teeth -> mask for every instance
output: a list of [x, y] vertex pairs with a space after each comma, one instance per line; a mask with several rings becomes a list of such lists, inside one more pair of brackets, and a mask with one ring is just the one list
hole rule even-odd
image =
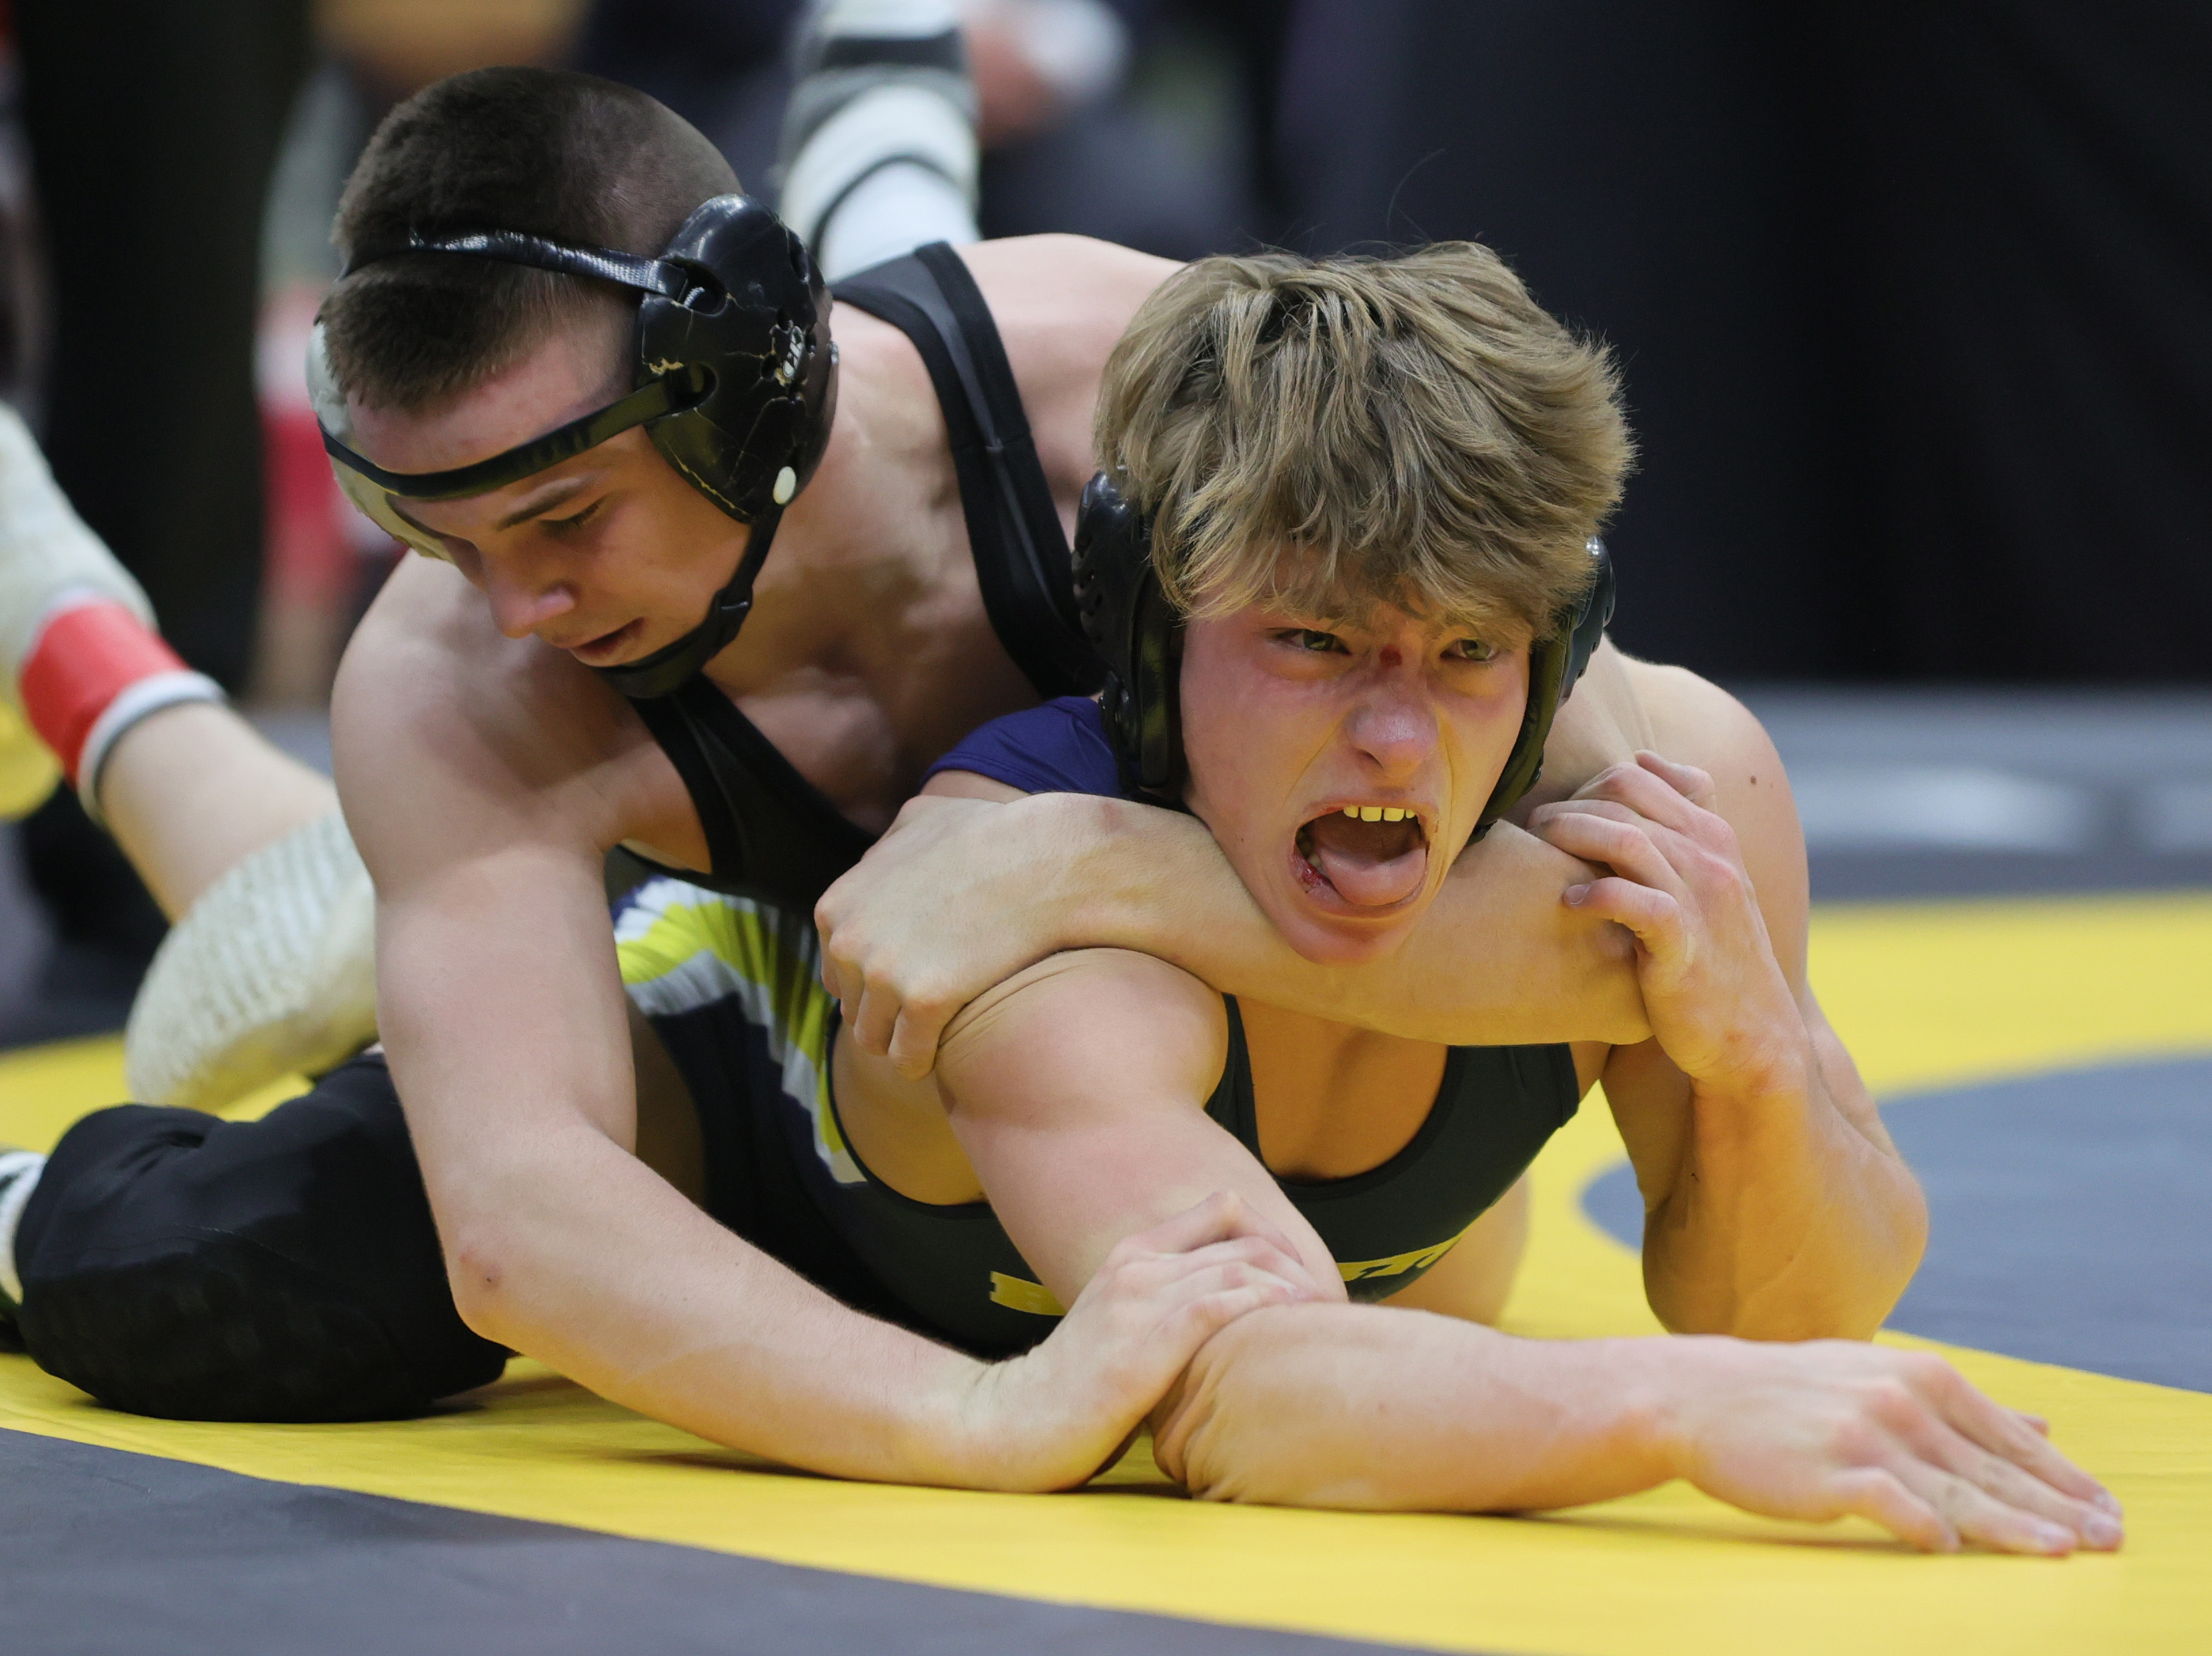
[[1378, 806], [1351, 806], [1343, 808], [1341, 813], [1355, 820], [1368, 822], [1401, 822], [1413, 816], [1415, 813], [1406, 809]]

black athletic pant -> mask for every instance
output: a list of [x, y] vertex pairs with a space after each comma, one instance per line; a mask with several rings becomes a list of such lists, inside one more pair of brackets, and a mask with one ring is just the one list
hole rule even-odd
[[437, 1399], [495, 1380], [508, 1352], [469, 1331], [454, 1308], [424, 1187], [393, 1085], [380, 1056], [355, 1059], [257, 1123], [227, 1123], [195, 1111], [127, 1105], [86, 1116], [59, 1143], [20, 1222], [15, 1257], [24, 1290], [19, 1331], [40, 1366], [115, 1408], [160, 1416], [216, 1420], [311, 1421], [389, 1417], [419, 1413]]

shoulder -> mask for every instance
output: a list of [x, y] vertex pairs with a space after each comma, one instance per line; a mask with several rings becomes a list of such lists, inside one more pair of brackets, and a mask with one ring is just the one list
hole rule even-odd
[[349, 819], [366, 852], [388, 843], [431, 840], [462, 846], [476, 833], [501, 837], [587, 839], [611, 832], [609, 803], [621, 796], [605, 774], [651, 744], [635, 715], [585, 669], [533, 640], [507, 640], [491, 625], [483, 598], [448, 567], [411, 556], [397, 569], [364, 619], [344, 657], [332, 699], [332, 741], [337, 778]]
[[1103, 342], [1109, 350], [1139, 305], [1179, 266], [1176, 262], [1089, 237], [1056, 234], [997, 240], [971, 245], [959, 250], [990, 306], [1003, 335], [1029, 343], [1033, 333], [1041, 340], [1064, 333], [1072, 325], [1078, 336]]
[[1097, 704], [1086, 698], [1063, 696], [1032, 708], [991, 720], [966, 737], [931, 767], [927, 776], [956, 772], [985, 776], [1024, 793], [1068, 792], [1119, 797], [1121, 793], [1117, 761], [1105, 735], [1103, 717]]
[[1057, 493], [1072, 499], [1094, 470], [1091, 430], [1105, 361], [1144, 300], [1178, 267], [1175, 263], [1089, 238], [1056, 234], [983, 242], [960, 250], [993, 313], [1026, 409], [1041, 461]]
[[[1547, 746], [1541, 784], [1529, 797], [1528, 806], [1567, 797], [1610, 766], [1629, 761], [1638, 749], [1650, 749], [1715, 773], [1739, 775], [1745, 788], [1785, 786], [1779, 758], [1758, 719], [1729, 693], [1687, 669], [1642, 661], [1624, 653], [1607, 640], [1593, 658], [1588, 671], [1560, 708]], [[1516, 818], [1525, 819], [1526, 809], [1516, 809]]]
[[1747, 707], [1724, 689], [1689, 670], [1621, 657], [1625, 676], [1635, 693], [1656, 748], [1668, 756], [1720, 773], [1717, 769], [1742, 770], [1747, 785], [1765, 785], [1781, 780], [1781, 761], [1763, 726]]
[[1769, 924], [1778, 958], [1794, 976], [1802, 972], [1810, 885], [1802, 832], [1782, 758], [1756, 715], [1728, 692], [1688, 670], [1641, 662], [1623, 657], [1624, 668], [1648, 722], [1650, 748], [1667, 758], [1701, 768], [1713, 777], [1717, 810], [1729, 824]]

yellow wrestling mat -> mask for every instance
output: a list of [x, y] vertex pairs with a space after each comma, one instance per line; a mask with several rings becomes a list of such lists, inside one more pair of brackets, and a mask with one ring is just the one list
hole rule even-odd
[[[1976, 1556], [1921, 1557], [1856, 1523], [1820, 1530], [1747, 1518], [1680, 1486], [1542, 1519], [1351, 1515], [1206, 1506], [1174, 1497], [1139, 1453], [1085, 1494], [1032, 1498], [850, 1484], [772, 1469], [600, 1402], [534, 1365], [520, 1362], [473, 1407], [416, 1422], [349, 1426], [220, 1426], [147, 1420], [105, 1411], [18, 1357], [0, 1357], [0, 1427], [299, 1484], [319, 1485], [883, 1578], [1215, 1623], [1455, 1650], [1617, 1656], [1720, 1656], [1774, 1652], [1891, 1656], [1966, 1651], [2203, 1653], [2212, 1639], [2212, 1396], [1942, 1346], [1972, 1379], [2006, 1403], [2050, 1416], [2057, 1442], [2116, 1490], [2130, 1513], [2127, 1550], [2057, 1562]], [[1814, 980], [1871, 1083], [1884, 1096], [2119, 1059], [2212, 1052], [2212, 895], [2152, 896], [1826, 909], [1814, 917]], [[1605, 1110], [1587, 1107], [1537, 1163], [1534, 1240], [1505, 1326], [1532, 1336], [1569, 1337], [1652, 1331], [1632, 1254], [1583, 1216], [1580, 1192], [1622, 1155]], [[100, 1040], [0, 1057], [0, 1140], [46, 1143], [76, 1114], [122, 1095], [116, 1043]]]

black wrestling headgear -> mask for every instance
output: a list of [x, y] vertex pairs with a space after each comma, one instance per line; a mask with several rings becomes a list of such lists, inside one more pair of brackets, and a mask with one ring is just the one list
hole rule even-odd
[[[1103, 701], [1107, 731], [1120, 759], [1126, 785], [1174, 800], [1186, 776], [1178, 715], [1181, 617], [1160, 586], [1151, 557], [1151, 522], [1103, 471], [1087, 485], [1080, 503], [1073, 551], [1073, 572], [1079, 614], [1086, 634], [1109, 667]], [[1615, 585], [1610, 559], [1601, 540], [1588, 543], [1595, 575], [1583, 597], [1557, 617], [1550, 636], [1530, 651], [1528, 697], [1519, 735], [1474, 832], [1479, 839], [1537, 783], [1552, 721], [1594, 654], [1614, 610]]]
[[730, 517], [753, 528], [745, 555], [697, 628], [638, 662], [599, 670], [624, 695], [665, 696], [689, 680], [734, 638], [751, 605], [753, 585], [784, 508], [811, 477], [827, 445], [835, 407], [836, 353], [828, 333], [830, 305], [822, 279], [803, 246], [767, 207], [746, 197], [729, 194], [707, 201], [688, 217], [659, 257], [649, 258], [499, 229], [425, 239], [356, 252], [344, 272], [417, 252], [463, 256], [526, 265], [630, 288], [640, 294], [634, 336], [634, 390], [609, 405], [502, 453], [456, 470], [421, 475], [386, 472], [353, 451], [345, 400], [331, 374], [319, 325], [309, 356], [309, 384], [327, 451], [343, 490], [379, 526], [433, 557], [445, 555], [391, 507], [393, 498], [436, 500], [477, 494], [519, 482], [641, 424], [667, 463]]

